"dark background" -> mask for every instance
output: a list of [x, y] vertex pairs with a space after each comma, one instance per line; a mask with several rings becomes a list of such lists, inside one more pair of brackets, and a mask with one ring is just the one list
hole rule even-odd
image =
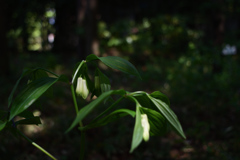
[[[134, 123], [132, 118], [122, 119], [105, 127], [89, 130], [87, 137], [87, 144], [86, 159], [111, 160], [152, 160], [199, 159], [236, 160], [240, 158], [239, 114], [240, 110], [240, 60], [238, 51], [240, 47], [240, 0], [198, 0], [194, 1], [186, 0], [177, 1], [147, 0], [118, 0], [113, 1], [105, 0], [0, 0], [0, 62], [1, 108], [7, 108], [7, 99], [13, 87], [24, 68], [41, 66], [59, 74], [66, 74], [70, 78], [75, 64], [93, 53], [99, 56], [119, 56], [128, 60], [136, 66], [144, 80], [102, 68], [110, 78], [114, 89], [123, 88], [130, 91], [143, 90], [150, 92], [158, 90], [169, 96], [171, 107], [178, 116], [187, 137], [186, 141], [171, 132], [162, 137], [151, 137], [149, 143], [142, 143], [131, 155], [129, 152]], [[80, 138], [77, 130], [64, 134], [65, 130], [69, 127], [75, 115], [69, 86], [58, 84], [54, 88], [54, 94], [51, 98], [41, 99], [41, 105], [36, 104], [31, 107], [35, 114], [41, 115], [42, 125], [38, 127], [34, 126], [26, 126], [21, 128], [29, 137], [42, 146], [59, 159], [77, 159], [80, 149], [79, 144]], [[28, 160], [46, 159], [45, 155], [23, 139], [18, 139], [13, 135], [3, 130], [0, 135], [0, 159], [6, 160], [13, 159]], [[229, 55], [224, 55], [223, 51], [227, 46], [236, 47], [236, 52], [229, 52]], [[54, 42], [49, 41], [50, 36], [54, 37]], [[120, 105], [132, 105], [124, 102]]]

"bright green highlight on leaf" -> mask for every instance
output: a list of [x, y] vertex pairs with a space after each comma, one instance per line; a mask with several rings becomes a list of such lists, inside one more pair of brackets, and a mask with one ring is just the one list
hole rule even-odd
[[13, 119], [12, 118], [25, 110], [32, 104], [49, 88], [56, 82], [58, 81], [58, 78], [54, 78], [46, 77], [45, 78], [41, 78], [34, 81], [27, 85], [25, 89], [14, 99], [10, 112], [10, 116], [9, 120]]

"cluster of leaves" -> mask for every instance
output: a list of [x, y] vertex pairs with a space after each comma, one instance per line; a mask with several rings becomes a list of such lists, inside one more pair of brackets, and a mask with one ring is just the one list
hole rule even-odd
[[[77, 67], [73, 75], [72, 81], [70, 83], [77, 114], [73, 122], [67, 131], [68, 132], [80, 123], [79, 130], [86, 132], [87, 129], [103, 126], [120, 118], [129, 115], [135, 118], [135, 122], [130, 153], [141, 143], [142, 139], [146, 140], [150, 137], [144, 137], [145, 127], [147, 127], [143, 123], [143, 119], [149, 123], [150, 128], [149, 132], [151, 136], [165, 134], [170, 129], [174, 130], [179, 135], [184, 138], [185, 138], [182, 128], [175, 114], [170, 108], [170, 103], [168, 99], [165, 95], [158, 91], [149, 94], [143, 91], [131, 92], [123, 90], [110, 90], [111, 86], [108, 77], [96, 66], [96, 61], [99, 60], [110, 68], [116, 69], [128, 74], [134, 75], [140, 78], [140, 76], [135, 67], [127, 61], [119, 57], [98, 57], [94, 55], [89, 55], [86, 59], [86, 61], [82, 61]], [[25, 70], [15, 85], [9, 97], [8, 101], [9, 111], [0, 111], [0, 130], [5, 129], [3, 128], [9, 129], [14, 132], [18, 132], [17, 125], [24, 124], [35, 124], [37, 125], [41, 123], [39, 117], [33, 115], [28, 109], [39, 97], [46, 93], [55, 83], [60, 81], [69, 84], [68, 78], [63, 75], [60, 76], [52, 72], [42, 68], [38, 68], [32, 69]], [[92, 94], [92, 98], [94, 95], [98, 97], [90, 103], [83, 107], [78, 111], [75, 94], [73, 89], [76, 84], [76, 78], [83, 75], [87, 82], [87, 87]], [[93, 111], [100, 104], [107, 101], [112, 103], [109, 107], [95, 118], [88, 124], [84, 126], [81, 124], [83, 119]], [[123, 107], [110, 113], [108, 112], [124, 99], [130, 100], [136, 104], [136, 110], [131, 110], [127, 108]], [[95, 67], [95, 77], [99, 77], [99, 85], [95, 86], [93, 81], [89, 77], [87, 63], [93, 63]], [[21, 80], [24, 76], [28, 76], [29, 80], [28, 83], [22, 91], [14, 98], [14, 94]], [[19, 121], [14, 121], [16, 116], [24, 117], [24, 119]], [[120, 96], [115, 102], [112, 97], [114, 95]], [[52, 75], [50, 78], [46, 72]], [[30, 142], [35, 143], [30, 140]]]

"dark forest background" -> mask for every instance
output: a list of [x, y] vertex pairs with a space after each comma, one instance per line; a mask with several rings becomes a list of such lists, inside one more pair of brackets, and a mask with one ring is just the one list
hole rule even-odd
[[[240, 0], [198, 0], [194, 1], [186, 0], [177, 1], [147, 0], [118, 0], [112, 1], [106, 0], [0, 0], [0, 86], [1, 108], [7, 108], [7, 99], [13, 87], [24, 68], [41, 66], [60, 74], [66, 74], [70, 78], [75, 64], [90, 54], [95, 54], [99, 56], [119, 56], [128, 60], [136, 66], [142, 76], [142, 80], [113, 71], [102, 68], [107, 75], [111, 77], [113, 89], [124, 88], [130, 91], [143, 90], [150, 92], [157, 90], [161, 91], [169, 97], [172, 109], [176, 112], [188, 139], [183, 140], [174, 133], [169, 133], [162, 137], [151, 137], [149, 143], [143, 143], [133, 154], [129, 154], [130, 143], [132, 132], [133, 121], [130, 117], [111, 124], [102, 128], [90, 130], [87, 139], [87, 160], [161, 160], [173, 160], [177, 159], [196, 160], [204, 159], [221, 160], [240, 160], [240, 129], [239, 125], [240, 107], [240, 59], [238, 51], [240, 47]], [[73, 131], [68, 134], [63, 134], [71, 123], [75, 115], [69, 88], [61, 84], [57, 84], [54, 89], [54, 93], [51, 98], [41, 99], [41, 107], [37, 104], [31, 107], [35, 114], [41, 115], [43, 125], [39, 126], [26, 126], [21, 129], [35, 141], [61, 160], [68, 159], [77, 159], [79, 152], [80, 139], [78, 131]], [[3, 130], [0, 135], [0, 159], [7, 160], [13, 159], [28, 160], [46, 159], [45, 155], [22, 139], [18, 139]]]

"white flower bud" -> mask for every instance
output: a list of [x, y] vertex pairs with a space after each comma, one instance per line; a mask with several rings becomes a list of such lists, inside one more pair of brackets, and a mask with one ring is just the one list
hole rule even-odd
[[88, 97], [89, 91], [87, 85], [86, 80], [80, 77], [79, 76], [77, 83], [76, 91], [77, 95], [82, 96], [83, 99], [86, 99]]
[[147, 141], [149, 140], [149, 136], [150, 126], [148, 120], [148, 118], [146, 114], [142, 114], [141, 117], [141, 122], [143, 129], [143, 138], [146, 142]]

